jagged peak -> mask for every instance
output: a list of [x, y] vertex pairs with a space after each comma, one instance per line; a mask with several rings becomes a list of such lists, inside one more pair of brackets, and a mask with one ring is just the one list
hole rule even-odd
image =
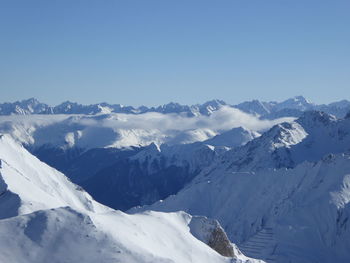
[[215, 99], [207, 101], [200, 106], [204, 106], [205, 107], [210, 105], [211, 106], [217, 106], [215, 107], [219, 106], [226, 105], [228, 104], [224, 101], [219, 99]]
[[306, 103], [310, 103], [311, 102], [304, 97], [305, 96], [299, 95], [292, 98], [296, 101], [301, 101]]
[[311, 110], [313, 111], [307, 111], [302, 114], [302, 116], [296, 121], [299, 123], [307, 126], [311, 124], [317, 124], [328, 125], [328, 124], [337, 120], [338, 119], [334, 116], [321, 111], [317, 111]]
[[68, 100], [66, 101], [65, 101], [57, 105], [56, 107], [64, 106], [69, 105], [81, 105], [76, 102], [73, 102]]
[[[350, 101], [344, 100], [328, 104], [317, 105], [304, 98], [303, 96], [296, 96], [281, 102], [267, 102], [255, 99], [250, 101], [246, 101], [235, 105], [231, 105], [222, 100], [218, 99], [209, 100], [201, 104], [188, 105], [175, 102], [171, 102], [158, 106], [151, 107], [143, 106], [137, 107], [129, 106], [125, 106], [121, 104], [110, 104], [105, 102], [93, 104], [81, 104], [77, 102], [65, 101], [60, 104], [53, 106], [40, 102], [35, 98], [31, 98], [20, 101], [8, 102], [0, 104], [0, 115], [22, 114], [90, 114], [88, 115], [99, 114], [107, 110], [101, 110], [100, 106], [111, 108], [110, 113], [141, 114], [147, 112], [172, 113], [184, 113], [191, 117], [200, 115], [204, 115], [208, 116], [225, 105], [236, 108], [248, 113], [263, 117], [267, 115], [271, 118], [287, 117], [283, 115], [297, 117], [301, 115], [297, 112], [283, 111], [280, 110], [293, 109], [302, 112], [307, 110], [320, 109], [335, 114], [339, 117], [344, 117], [347, 107], [350, 107]], [[275, 116], [274, 113], [280, 113]]]
[[264, 133], [259, 137], [255, 139], [256, 143], [261, 144], [265, 144], [267, 141], [267, 144], [273, 146], [273, 148], [286, 147], [297, 144], [303, 140], [308, 134], [304, 129], [302, 125], [296, 122], [285, 122], [274, 125], [271, 129]]
[[291, 98], [285, 100], [280, 103], [291, 102], [299, 102], [305, 104], [310, 104], [312, 103], [303, 96], [301, 95], [297, 95], [299, 96], [295, 96]]
[[181, 103], [174, 102], [170, 102], [166, 104], [161, 105], [156, 108], [158, 110], [169, 110], [180, 109], [182, 110], [186, 108], [189, 108], [189, 106], [180, 104]]
[[25, 99], [21, 101], [20, 102], [24, 104], [42, 104], [40, 101], [33, 97], [27, 99]]
[[238, 104], [237, 105], [237, 106], [247, 104], [253, 104], [251, 103], [255, 104], [262, 105], [262, 101], [261, 101], [257, 99], [253, 99], [251, 100], [242, 102]]
[[146, 147], [147, 150], [150, 151], [159, 153], [161, 150], [159, 145], [154, 142], [153, 142], [147, 146]]

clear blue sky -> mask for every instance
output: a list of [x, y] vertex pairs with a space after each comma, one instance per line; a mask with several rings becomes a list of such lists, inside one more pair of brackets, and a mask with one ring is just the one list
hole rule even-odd
[[280, 100], [297, 95], [302, 95], [317, 103], [329, 102], [344, 98], [350, 100], [350, 0], [158, 0], [40, 0], [0, 0], [0, 102], [33, 97], [53, 105], [68, 99], [84, 103], [108, 102], [135, 105], [157, 105], [173, 101], [190, 104], [217, 98], [233, 103], [256, 98], [264, 100]]

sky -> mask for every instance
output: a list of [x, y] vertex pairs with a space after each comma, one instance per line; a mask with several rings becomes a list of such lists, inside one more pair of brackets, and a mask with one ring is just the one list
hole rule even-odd
[[326, 103], [342, 99], [350, 99], [350, 0], [122, 0], [20, 0], [0, 0], [0, 102], [17, 100], [33, 97], [52, 105], [68, 100], [86, 104], [101, 102], [117, 103], [136, 106], [142, 105], [153, 106], [167, 103], [171, 101], [186, 104], [200, 103], [213, 99], [220, 99], [233, 104], [252, 99], [280, 101], [300, 94], [317, 103]]

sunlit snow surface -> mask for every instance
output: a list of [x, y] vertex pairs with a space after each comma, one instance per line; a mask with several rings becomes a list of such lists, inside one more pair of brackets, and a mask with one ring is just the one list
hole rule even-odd
[[7, 135], [2, 135], [0, 139], [0, 158], [1, 162], [0, 179], [0, 262], [32, 263], [51, 262], [125, 262], [129, 263], [154, 262], [256, 262], [237, 253], [237, 259], [232, 259], [223, 257], [192, 235], [189, 226], [192, 217], [184, 212], [168, 213], [147, 211], [139, 214], [130, 215], [110, 209], [94, 201], [88, 194], [72, 183], [62, 174], [40, 161], [15, 142]]

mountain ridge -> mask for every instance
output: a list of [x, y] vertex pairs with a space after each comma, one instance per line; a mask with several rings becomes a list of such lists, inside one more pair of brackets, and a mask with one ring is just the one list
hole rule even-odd
[[[0, 115], [7, 115], [16, 114], [20, 115], [33, 114], [86, 114], [90, 115], [112, 113], [140, 114], [150, 112], [156, 112], [165, 114], [174, 113], [183, 113], [190, 117], [193, 116], [203, 115], [208, 116], [223, 106], [227, 106], [240, 109], [245, 112], [253, 114], [270, 119], [274, 116], [282, 115], [286, 116], [291, 115], [298, 118], [299, 113], [308, 110], [320, 110], [343, 118], [350, 109], [350, 101], [344, 100], [328, 103], [330, 104], [317, 104], [313, 103], [301, 96], [296, 96], [280, 102], [271, 101], [267, 102], [258, 100], [247, 101], [237, 104], [228, 104], [222, 100], [216, 99], [205, 102], [201, 104], [185, 105], [173, 102], [153, 107], [141, 106], [137, 107], [129, 106], [125, 106], [121, 104], [110, 104], [105, 102], [87, 105], [80, 104], [76, 102], [66, 101], [53, 107], [43, 103], [34, 98], [30, 98], [25, 100], [12, 102], [7, 102], [0, 104]], [[285, 112], [288, 108], [289, 112]]]

